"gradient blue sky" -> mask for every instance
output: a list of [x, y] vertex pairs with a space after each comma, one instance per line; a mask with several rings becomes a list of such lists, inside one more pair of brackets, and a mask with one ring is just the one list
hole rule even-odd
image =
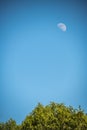
[[[25, 116], [36, 106], [39, 101], [44, 105], [48, 104], [52, 101], [59, 103], [65, 103], [66, 105], [70, 105], [76, 108], [81, 105], [83, 109], [87, 112], [87, 1], [85, 0], [31, 0], [25, 1], [2, 0], [0, 3], [0, 64], [0, 121], [6, 121], [11, 117], [19, 123], [24, 120]], [[61, 31], [57, 26], [58, 22], [62, 22], [66, 24], [67, 28], [66, 32]]]

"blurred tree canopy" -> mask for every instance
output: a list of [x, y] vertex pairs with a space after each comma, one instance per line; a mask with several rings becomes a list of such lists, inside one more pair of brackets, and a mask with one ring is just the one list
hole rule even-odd
[[70, 106], [68, 107], [63, 104], [60, 104], [52, 102], [48, 105], [44, 106], [40, 103], [38, 103], [38, 104], [35, 108], [30, 114], [26, 116], [25, 120], [19, 125], [16, 124], [15, 120], [11, 119], [9, 120], [5, 123], [0, 123], [0, 130], [87, 130], [87, 114], [82, 110], [80, 106], [79, 107], [78, 109], [74, 109], [74, 108]]

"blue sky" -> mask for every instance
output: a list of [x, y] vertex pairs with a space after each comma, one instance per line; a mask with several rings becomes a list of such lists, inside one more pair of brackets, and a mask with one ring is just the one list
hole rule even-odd
[[[0, 62], [0, 107], [0, 121], [7, 121], [11, 117], [19, 123], [24, 120], [25, 116], [32, 111], [39, 101], [44, 105], [48, 104], [52, 101], [59, 103], [63, 103], [67, 105], [70, 105], [76, 108], [81, 105], [83, 109], [87, 112], [87, 35], [86, 37], [87, 31], [87, 4], [86, 0], [45, 0], [13, 1], [7, 1], [3, 0], [2, 3], [0, 0]], [[67, 29], [65, 32], [61, 31], [56, 25], [61, 22], [66, 23]]]

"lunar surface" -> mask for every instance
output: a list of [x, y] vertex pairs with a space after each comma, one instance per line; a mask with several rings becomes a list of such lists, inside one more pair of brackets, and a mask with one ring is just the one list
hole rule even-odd
[[57, 26], [58, 28], [65, 32], [66, 30], [66, 25], [63, 23], [58, 23]]

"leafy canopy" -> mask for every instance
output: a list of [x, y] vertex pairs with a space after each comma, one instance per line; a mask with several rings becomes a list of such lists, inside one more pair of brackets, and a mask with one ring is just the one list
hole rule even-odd
[[35, 108], [30, 114], [26, 116], [25, 120], [19, 125], [16, 124], [15, 120], [11, 119], [9, 120], [5, 123], [0, 123], [0, 130], [87, 130], [87, 114], [82, 110], [80, 106], [79, 107], [78, 109], [74, 109], [74, 108], [70, 106], [68, 107], [63, 104], [60, 104], [52, 102], [48, 105], [44, 106], [40, 103], [38, 103], [38, 104]]

